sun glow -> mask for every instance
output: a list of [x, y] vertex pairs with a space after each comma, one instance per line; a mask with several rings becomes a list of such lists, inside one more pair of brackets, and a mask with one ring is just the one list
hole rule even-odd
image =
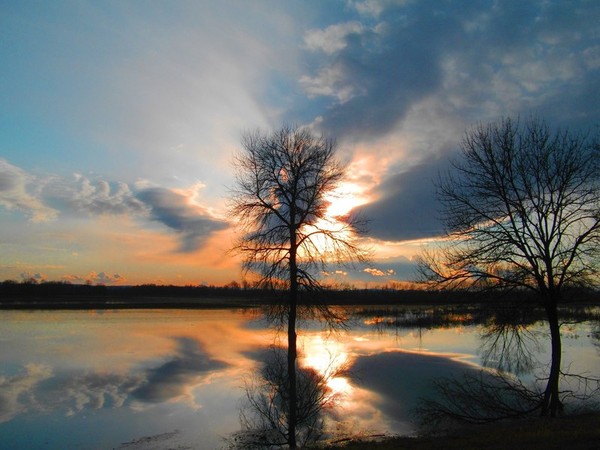
[[303, 227], [302, 232], [306, 235], [311, 235], [310, 239], [307, 243], [306, 248], [298, 250], [300, 257], [306, 256], [305, 252], [309, 253], [316, 249], [325, 260], [334, 260], [342, 256], [336, 252], [336, 246], [333, 239], [326, 234], [330, 233], [337, 239], [344, 241], [351, 241], [353, 231], [342, 218], [351, 213], [353, 209], [368, 202], [369, 198], [365, 195], [363, 187], [356, 183], [352, 182], [344, 182], [336, 189], [325, 197], [328, 206], [323, 218], [318, 219], [313, 225], [307, 225]]
[[340, 184], [334, 191], [327, 195], [325, 199], [330, 203], [327, 209], [326, 216], [330, 218], [340, 217], [349, 214], [353, 209], [366, 203], [370, 200], [364, 192], [364, 187], [354, 182], [347, 181]]

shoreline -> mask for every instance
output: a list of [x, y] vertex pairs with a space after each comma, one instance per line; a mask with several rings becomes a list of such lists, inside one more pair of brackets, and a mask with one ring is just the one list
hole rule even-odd
[[330, 450], [394, 450], [400, 448], [407, 450], [436, 450], [442, 448], [446, 450], [479, 450], [483, 448], [490, 450], [517, 449], [522, 450], [536, 449], [555, 450], [561, 449], [578, 450], [600, 449], [600, 412], [591, 411], [583, 413], [563, 416], [555, 418], [541, 417], [487, 424], [483, 425], [467, 425], [445, 435], [409, 437], [403, 436], [384, 438], [377, 441], [364, 441], [356, 440], [336, 445], [330, 445], [324, 448]]

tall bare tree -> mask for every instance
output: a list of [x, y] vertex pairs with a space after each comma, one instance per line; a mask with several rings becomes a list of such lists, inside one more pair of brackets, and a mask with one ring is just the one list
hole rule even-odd
[[287, 307], [289, 402], [288, 446], [296, 449], [297, 394], [296, 389], [296, 327], [299, 292], [319, 286], [318, 273], [330, 263], [341, 263], [363, 258], [363, 253], [353, 241], [357, 231], [356, 222], [349, 217], [328, 217], [327, 212], [329, 204], [328, 198], [344, 178], [344, 167], [335, 157], [335, 141], [315, 136], [307, 129], [285, 126], [272, 133], [254, 132], [245, 134], [242, 142], [243, 150], [235, 159], [237, 187], [233, 190], [231, 213], [239, 222], [243, 232], [234, 249], [244, 257], [244, 270], [259, 274], [262, 285], [282, 285], [290, 292]]
[[495, 123], [477, 126], [467, 132], [463, 142], [461, 158], [454, 162], [453, 169], [439, 184], [439, 194], [448, 231], [447, 239], [437, 249], [424, 254], [421, 263], [421, 271], [427, 279], [445, 287], [494, 288], [512, 288], [535, 293], [546, 312], [550, 330], [552, 351], [549, 377], [543, 397], [542, 414], [555, 416], [560, 408], [559, 381], [561, 366], [561, 340], [557, 306], [563, 301], [566, 289], [573, 286], [598, 285], [600, 256], [600, 189], [598, 140], [566, 131], [553, 131], [541, 120], [531, 119], [522, 124], [507, 118]]

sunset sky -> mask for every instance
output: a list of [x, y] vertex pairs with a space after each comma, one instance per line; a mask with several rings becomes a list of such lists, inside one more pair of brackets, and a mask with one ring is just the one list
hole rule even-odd
[[331, 271], [327, 279], [341, 283], [382, 284], [414, 278], [412, 258], [424, 242], [441, 234], [433, 181], [456, 153], [465, 131], [478, 122], [494, 121], [503, 116], [540, 116], [551, 124], [577, 131], [595, 131], [600, 124], [600, 11], [599, 1], [428, 1], [390, 0], [54, 1], [7, 0], [0, 3], [0, 280], [29, 278], [112, 284], [222, 284], [242, 279], [238, 260], [227, 252], [231, 246], [236, 218], [227, 216], [225, 206], [233, 181], [232, 156], [239, 148], [243, 132], [256, 129], [271, 130], [288, 123], [310, 126], [317, 132], [336, 139], [340, 157], [349, 164], [348, 177], [337, 206], [342, 210], [357, 207], [370, 222], [368, 241], [373, 250], [373, 260], [366, 266]]

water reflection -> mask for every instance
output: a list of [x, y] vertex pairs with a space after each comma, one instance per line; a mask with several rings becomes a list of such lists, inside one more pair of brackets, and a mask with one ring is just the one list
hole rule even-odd
[[[244, 379], [251, 373], [265, 376], [265, 366], [277, 359], [271, 354], [274, 332], [258, 316], [251, 312], [225, 310], [221, 311], [123, 311], [94, 314], [87, 312], [2, 312], [0, 334], [0, 439], [7, 448], [117, 448], [125, 442], [128, 449], [152, 441], [153, 448], [221, 448], [224, 444], [222, 438], [240, 429], [239, 414], [240, 399], [246, 396]], [[323, 408], [312, 427], [331, 439], [352, 434], [414, 433], [414, 408], [419, 398], [431, 395], [429, 381], [443, 375], [460, 379], [465, 373], [471, 374], [486, 365], [514, 372], [533, 367], [529, 380], [536, 380], [538, 362], [543, 366], [548, 355], [543, 323], [534, 322], [524, 329], [539, 340], [534, 346], [517, 334], [524, 330], [501, 327], [503, 337], [493, 340], [499, 353], [486, 351], [482, 345], [486, 321], [479, 321], [475, 312], [455, 311], [450, 315], [436, 312], [428, 322], [421, 310], [404, 316], [398, 311], [370, 315], [363, 311], [345, 332], [330, 334], [314, 327], [303, 330], [298, 339], [299, 363], [308, 379], [323, 380], [320, 389], [336, 400], [334, 408]], [[573, 324], [565, 335], [565, 365], [575, 374], [600, 374], [600, 356], [594, 345], [594, 323]], [[523, 364], [524, 347], [528, 347], [533, 363]], [[515, 353], [519, 362], [499, 361]]]
[[432, 396], [431, 384], [440, 377], [459, 377], [466, 373], [478, 373], [478, 367], [463, 360], [468, 355], [452, 354], [445, 354], [419, 353], [403, 351], [389, 351], [356, 358], [351, 368], [353, 375], [353, 383], [378, 395], [374, 401], [377, 408], [390, 418], [393, 428], [402, 432], [408, 434], [416, 428], [414, 410], [422, 400]]
[[[193, 442], [204, 442], [207, 448], [219, 448], [221, 441], [220, 436], [228, 433], [238, 420], [234, 417], [239, 390], [236, 381], [251, 362], [239, 356], [247, 349], [261, 345], [263, 333], [246, 331], [242, 325], [249, 318], [231, 311], [192, 313], [147, 311], [141, 312], [122, 311], [92, 316], [86, 312], [24, 313], [3, 313], [3, 328], [0, 332], [1, 359], [0, 384], [0, 440], [10, 448], [116, 448], [123, 442], [130, 442], [149, 433], [169, 437], [168, 447], [197, 448]], [[186, 428], [187, 432], [171, 433], [182, 426]]]
[[[245, 396], [241, 412], [241, 430], [233, 434], [229, 442], [229, 449], [269, 448], [287, 445], [288, 441], [291, 407], [288, 372], [287, 349], [273, 346], [267, 351], [261, 353], [261, 365], [254, 375], [247, 378], [245, 384]], [[296, 410], [295, 425], [296, 441], [300, 448], [317, 443], [325, 433], [325, 423], [324, 412], [334, 407], [338, 394], [330, 386], [329, 381], [339, 374], [331, 369], [320, 371], [308, 365], [296, 369]]]
[[224, 369], [228, 364], [213, 358], [203, 350], [201, 344], [196, 340], [186, 337], [174, 338], [177, 343], [177, 351], [169, 360], [159, 366], [145, 370], [144, 383], [131, 392], [134, 398], [147, 402], [162, 402], [183, 396], [190, 396], [189, 389], [201, 383], [204, 377], [212, 372]]
[[481, 333], [482, 342], [480, 352], [484, 366], [493, 368], [499, 371], [512, 373], [520, 375], [532, 372], [539, 364], [534, 356], [542, 352], [539, 339], [541, 335], [538, 331], [528, 326], [516, 323], [504, 323], [492, 322], [485, 327]]

